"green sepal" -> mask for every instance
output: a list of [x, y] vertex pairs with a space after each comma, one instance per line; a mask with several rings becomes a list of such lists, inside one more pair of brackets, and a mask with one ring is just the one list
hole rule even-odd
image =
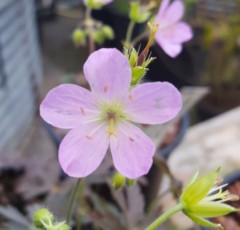
[[205, 197], [206, 197], [210, 190], [213, 186], [216, 180], [220, 169], [219, 169], [214, 172], [211, 172], [200, 178], [185, 188], [180, 198], [181, 201], [188, 206], [191, 206], [196, 204], [200, 201]]
[[140, 6], [139, 2], [131, 2], [130, 5], [130, 11], [129, 16], [131, 20], [137, 23], [142, 23], [146, 21], [147, 21], [151, 14], [151, 12], [147, 10], [145, 12], [141, 12], [140, 10]]
[[[70, 230], [70, 227], [64, 222], [59, 222], [61, 223], [57, 222], [54, 224], [54, 227], [53, 225], [51, 230]], [[51, 229], [46, 229], [49, 230]]]
[[191, 214], [186, 214], [191, 220], [199, 225], [206, 227], [213, 228], [219, 228], [223, 229], [224, 228], [220, 225], [222, 224], [216, 224], [208, 220], [201, 217], [196, 216]]
[[135, 66], [137, 67], [133, 67], [132, 70], [132, 77], [131, 86], [133, 86], [137, 85], [142, 78], [143, 78], [146, 73], [148, 69], [141, 66]]
[[127, 187], [129, 187], [133, 186], [136, 182], [136, 180], [132, 179], [126, 178], [126, 181], [125, 182]]
[[197, 204], [193, 207], [188, 210], [191, 214], [198, 216], [209, 218], [221, 216], [226, 215], [232, 212], [235, 212], [236, 210], [235, 208], [229, 205], [221, 203], [219, 203], [211, 201], [212, 202], [201, 202]]
[[147, 68], [147, 67], [150, 63], [156, 59], [156, 57], [150, 57], [148, 58], [143, 62], [142, 67]]
[[138, 59], [138, 52], [133, 48], [131, 48], [129, 56], [129, 63], [131, 67], [134, 67], [135, 66]]

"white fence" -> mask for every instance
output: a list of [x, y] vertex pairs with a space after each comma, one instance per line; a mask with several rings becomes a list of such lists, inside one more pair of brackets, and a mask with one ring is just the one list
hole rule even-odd
[[33, 3], [33, 0], [0, 0], [0, 151], [6, 148], [14, 148], [24, 136], [27, 129], [30, 126], [36, 111], [36, 99], [37, 95], [36, 90], [42, 78], [42, 74], [37, 37], [35, 19], [35, 11]]

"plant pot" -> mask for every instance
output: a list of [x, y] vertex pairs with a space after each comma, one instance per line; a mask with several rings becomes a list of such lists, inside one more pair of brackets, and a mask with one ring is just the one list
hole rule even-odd
[[[238, 213], [233, 213], [223, 217], [221, 217], [213, 219], [212, 221], [216, 220], [216, 223], [218, 223], [222, 224], [225, 230], [236, 230], [240, 229], [240, 214]], [[227, 189], [233, 194], [240, 196], [240, 171], [238, 171], [230, 175], [223, 180], [222, 184], [228, 184], [228, 188]], [[227, 203], [237, 208], [240, 208], [240, 201], [232, 201]], [[203, 230], [211, 230], [211, 229], [204, 227], [200, 228]], [[225, 223], [225, 227], [224, 225]]]
[[238, 88], [222, 88], [218, 89], [212, 89], [212, 91], [198, 104], [197, 109], [199, 120], [203, 121], [211, 118], [227, 111], [236, 107], [240, 105], [240, 99], [239, 101], [240, 95], [240, 89]]

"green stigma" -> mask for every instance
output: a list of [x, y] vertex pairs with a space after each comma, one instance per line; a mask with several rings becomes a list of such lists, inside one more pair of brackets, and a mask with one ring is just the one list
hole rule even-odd
[[126, 116], [123, 111], [123, 105], [118, 102], [114, 102], [110, 104], [106, 103], [102, 104], [102, 110], [101, 117], [102, 121], [107, 123], [109, 127], [107, 133], [110, 135], [115, 135], [116, 131], [116, 126], [119, 121], [126, 120]]

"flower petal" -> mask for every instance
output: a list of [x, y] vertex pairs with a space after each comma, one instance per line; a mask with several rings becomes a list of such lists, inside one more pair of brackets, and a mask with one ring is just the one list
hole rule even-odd
[[118, 128], [116, 135], [112, 135], [110, 139], [110, 145], [114, 164], [117, 170], [122, 174], [128, 178], [137, 178], [148, 173], [153, 161], [152, 158], [155, 151], [155, 147], [153, 143], [149, 137], [145, 135], [142, 131], [133, 125], [129, 123], [121, 123]]
[[121, 52], [116, 49], [100, 49], [90, 55], [84, 66], [84, 70], [85, 76], [90, 85], [93, 92], [95, 92], [98, 97], [102, 98], [106, 101], [107, 100], [115, 100], [122, 97], [127, 92], [130, 85], [131, 79], [131, 69], [129, 63], [127, 59]]
[[79, 178], [88, 176], [90, 174], [99, 166], [103, 159], [105, 155], [109, 145], [109, 137], [107, 133], [107, 128], [104, 124], [97, 126], [98, 125], [93, 123], [91, 124], [86, 124], [82, 126], [74, 129], [69, 132], [65, 137], [60, 145], [59, 150], [59, 158], [60, 164], [64, 172], [70, 176]]
[[181, 96], [178, 90], [171, 84], [167, 82], [156, 82], [154, 83], [145, 83], [138, 86], [134, 88], [129, 94], [128, 100], [128, 104], [126, 110], [127, 117], [131, 120], [138, 123], [151, 124], [160, 124], [168, 121], [176, 116], [182, 107], [182, 103]]
[[161, 18], [162, 19], [165, 12], [168, 7], [170, 2], [168, 1], [170, 0], [163, 0], [161, 3], [159, 10], [156, 16], [156, 21], [161, 22]]
[[176, 0], [167, 7], [165, 2], [162, 3], [163, 6], [161, 10], [161, 6], [157, 18], [158, 21], [159, 19], [160, 27], [164, 26], [163, 27], [169, 26], [179, 21], [183, 17], [184, 13], [184, 6], [183, 2], [179, 0]]
[[97, 113], [97, 107], [95, 103], [95, 100], [92, 94], [87, 90], [79, 86], [71, 84], [63, 84], [52, 89], [47, 95], [43, 101], [40, 106], [40, 114], [44, 120], [52, 125], [60, 128], [64, 128], [68, 129], [73, 128], [83, 123], [83, 121]]
[[189, 25], [183, 22], [179, 22], [174, 25], [171, 26], [163, 29], [159, 29], [155, 37], [155, 38], [157, 42], [166, 53], [171, 57], [176, 57], [182, 50], [182, 43], [187, 41], [191, 39], [193, 35], [191, 28]]

